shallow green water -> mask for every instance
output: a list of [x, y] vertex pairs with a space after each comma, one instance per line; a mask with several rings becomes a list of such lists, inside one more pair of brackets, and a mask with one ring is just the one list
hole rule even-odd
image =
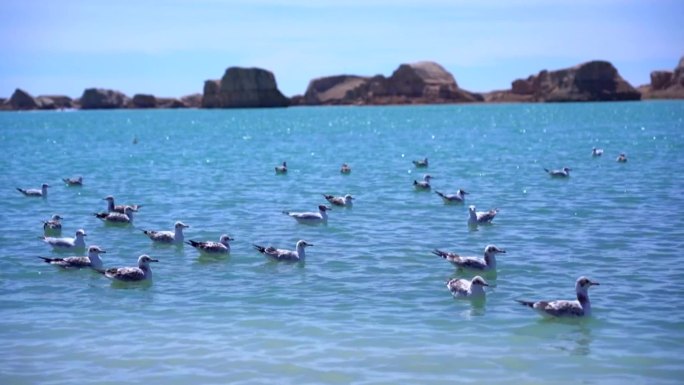
[[[682, 251], [684, 244], [684, 102], [643, 102], [637, 103], [330, 108], [299, 108], [264, 110], [97, 111], [0, 113], [0, 207], [0, 384], [64, 384], [387, 383], [442, 384], [456, 382], [493, 383], [680, 383], [684, 375], [684, 273]], [[106, 248], [105, 266], [133, 265], [142, 252], [157, 258], [152, 285], [118, 287], [92, 271], [61, 272], [35, 258], [54, 254], [37, 237], [42, 235], [41, 221], [56, 212], [64, 216], [64, 235], [84, 227], [88, 242]], [[506, 249], [483, 307], [452, 299], [444, 282], [459, 275], [452, 266], [429, 252], [435, 247], [477, 256], [490, 243]], [[581, 322], [548, 322], [513, 300], [573, 298], [575, 279], [582, 274], [602, 283], [590, 292], [595, 317]], [[155, 247], [137, 228], [169, 230], [177, 219], [190, 225], [185, 239], [216, 239], [224, 232], [236, 237], [229, 259], [199, 258], [193, 247]], [[433, 188], [450, 193], [461, 187], [471, 193], [466, 204], [502, 209], [492, 226], [468, 228], [466, 205], [445, 206], [436, 194], [415, 192], [411, 183], [425, 172], [414, 169], [411, 160], [429, 156]], [[312, 210], [324, 201], [321, 193], [354, 195], [354, 208], [333, 210], [327, 226], [304, 226], [281, 214], [282, 210]], [[112, 194], [118, 202], [144, 204], [132, 228], [105, 227], [92, 213], [106, 209], [102, 197]], [[314, 243], [303, 266], [271, 263], [251, 248], [252, 242], [291, 248], [299, 238]], [[52, 184], [47, 200], [21, 197], [14, 187], [37, 187], [44, 182]], [[572, 167], [570, 180], [551, 180], [542, 168]], [[65, 188], [60, 178], [84, 175], [83, 188]], [[276, 176], [272, 168], [286, 159], [290, 169], [287, 176]], [[593, 146], [606, 149], [601, 159], [589, 156]], [[337, 170], [346, 161], [354, 171], [345, 177]], [[630, 158], [626, 165], [614, 162], [621, 151]]]

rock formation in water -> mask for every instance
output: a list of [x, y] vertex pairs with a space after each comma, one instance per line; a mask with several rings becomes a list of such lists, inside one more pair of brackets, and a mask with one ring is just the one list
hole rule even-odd
[[617, 101], [640, 100], [641, 96], [640, 92], [633, 87], [620, 76], [617, 70], [611, 63], [604, 61], [592, 61], [569, 68], [553, 71], [543, 70], [536, 75], [532, 75], [525, 79], [518, 79], [513, 82], [511, 90], [495, 91], [487, 94], [485, 100], [492, 102], [526, 101], [531, 102], [573, 102], [596, 101]]
[[369, 77], [350, 75], [342, 75], [332, 76], [315, 79], [310, 82], [304, 95], [293, 98], [293, 103], [309, 105], [362, 104], [382, 105], [393, 104], [433, 104], [475, 102], [484, 100], [481, 95], [460, 89], [453, 76], [440, 65], [434, 62], [419, 62], [411, 64], [402, 64], [388, 78], [381, 75]]
[[135, 94], [131, 100], [129, 107], [132, 108], [154, 108], [158, 107], [157, 99], [154, 95], [148, 94]]
[[85, 89], [80, 99], [80, 103], [81, 109], [105, 109], [126, 108], [130, 100], [126, 95], [118, 91], [94, 88]]
[[16, 89], [9, 99], [4, 99], [0, 104], [0, 110], [25, 110], [48, 109], [52, 109], [73, 108], [72, 99], [66, 96], [56, 95], [42, 95], [35, 97], [21, 89]]
[[677, 66], [673, 71], [654, 71], [650, 73], [651, 83], [643, 86], [639, 88], [645, 98], [658, 99], [684, 99], [684, 57], [682, 57]]
[[206, 108], [245, 108], [268, 107], [285, 107], [289, 105], [289, 99], [278, 90], [274, 75], [269, 71], [258, 68], [251, 68], [229, 67], [221, 80], [209, 80], [205, 81], [201, 107]]

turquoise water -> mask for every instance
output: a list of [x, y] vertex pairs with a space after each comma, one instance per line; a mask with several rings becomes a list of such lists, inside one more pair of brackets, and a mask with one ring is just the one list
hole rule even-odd
[[[330, 384], [559, 383], [680, 383], [684, 377], [684, 272], [682, 252], [684, 245], [684, 102], [644, 102], [636, 103], [303, 108], [256, 110], [103, 111], [0, 113], [0, 203], [0, 384], [187, 384], [326, 383]], [[55, 254], [36, 237], [42, 235], [41, 221], [58, 212], [64, 217], [64, 236], [84, 227], [88, 243], [106, 248], [105, 266], [132, 266], [142, 252], [157, 258], [152, 285], [117, 286], [92, 271], [60, 271], [35, 257]], [[435, 247], [477, 256], [490, 243], [506, 249], [482, 307], [452, 298], [444, 282], [462, 273], [429, 252]], [[595, 316], [580, 322], [545, 321], [514, 299], [573, 299], [575, 279], [583, 274], [602, 283], [590, 291]], [[192, 247], [155, 247], [137, 228], [169, 230], [177, 219], [190, 225], [185, 239], [216, 240], [224, 231], [236, 238], [229, 258], [201, 259]], [[444, 205], [435, 193], [415, 192], [411, 183], [423, 175], [410, 161], [429, 156], [433, 188], [450, 193], [461, 187], [470, 193], [467, 204], [502, 209], [492, 226], [467, 227], [467, 205]], [[281, 210], [314, 210], [323, 200], [321, 193], [354, 195], [354, 208], [334, 208], [327, 226], [298, 225]], [[121, 203], [143, 204], [133, 227], [107, 227], [91, 214], [105, 209], [104, 196], [111, 194]], [[299, 238], [313, 243], [304, 265], [274, 264], [252, 249], [252, 242], [292, 248]], [[44, 182], [52, 184], [47, 200], [22, 197], [14, 187], [37, 187]], [[551, 180], [542, 168], [572, 167], [570, 180]], [[60, 178], [84, 175], [83, 188], [65, 187]], [[286, 159], [290, 173], [276, 176], [273, 167]], [[593, 146], [606, 149], [602, 159], [589, 156]], [[344, 161], [353, 167], [350, 176], [337, 171]], [[626, 165], [614, 162], [621, 151], [630, 158]]]

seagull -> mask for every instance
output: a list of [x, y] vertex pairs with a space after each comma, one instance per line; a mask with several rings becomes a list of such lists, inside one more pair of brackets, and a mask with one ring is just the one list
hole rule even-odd
[[44, 260], [44, 262], [65, 269], [77, 269], [90, 267], [98, 271], [102, 271], [102, 263], [99, 254], [106, 253], [106, 251], [99, 248], [98, 246], [93, 245], [88, 248], [88, 256], [77, 256], [61, 258], [56, 258], [38, 257]]
[[67, 186], [82, 186], [83, 184], [83, 180], [82, 176], [80, 176], [76, 178], [65, 178], [61, 179], [66, 183]]
[[43, 224], [44, 234], [57, 235], [61, 234], [62, 226], [61, 221], [63, 218], [57, 214], [53, 214], [50, 220], [44, 221], [43, 220]]
[[131, 282], [147, 280], [152, 278], [152, 272], [149, 263], [152, 262], [160, 262], [156, 259], [153, 259], [147, 255], [143, 254], [138, 259], [138, 267], [128, 267], [112, 268], [106, 269], [103, 273], [106, 277], [118, 281]]
[[485, 296], [484, 286], [490, 286], [481, 276], [476, 276], [471, 280], [454, 278], [447, 282], [447, 287], [455, 298], [484, 298]]
[[567, 167], [563, 167], [562, 169], [557, 169], [551, 170], [544, 168], [544, 169], [551, 177], [560, 178], [566, 178], [570, 176], [569, 171], [570, 173], [571, 169]]
[[445, 204], [454, 203], [463, 203], [465, 199], [465, 195], [469, 193], [461, 189], [460, 189], [458, 190], [457, 190], [456, 194], [443, 194], [443, 193], [439, 191], [435, 191], [436, 194], [440, 196], [443, 200]]
[[141, 205], [115, 205], [113, 196], [110, 195], [102, 199], [107, 201], [107, 208], [108, 212], [116, 212], [120, 213], [125, 214], [126, 210], [126, 207], [130, 207], [136, 212], [143, 206]]
[[592, 150], [592, 156], [595, 157], [599, 157], [603, 155], [604, 150], [599, 148], [593, 147]]
[[281, 166], [276, 166], [275, 169], [276, 174], [286, 174], [287, 172], [287, 165], [285, 161], [284, 160]]
[[229, 242], [235, 240], [226, 234], [222, 234], [219, 241], [220, 242], [206, 241], [201, 242], [192, 240], [185, 242], [198, 250], [201, 254], [212, 255], [219, 255], [228, 254], [230, 251], [230, 247]]
[[318, 205], [319, 212], [297, 212], [283, 211], [283, 213], [295, 219], [298, 223], [305, 224], [312, 224], [327, 223], [328, 216], [327, 211], [333, 210], [329, 207], [324, 205]]
[[351, 167], [349, 166], [345, 163], [343, 163], [340, 169], [340, 172], [343, 174], [347, 174], [351, 173]]
[[414, 180], [413, 184], [415, 189], [418, 190], [430, 190], [431, 188], [430, 184], [430, 180], [434, 178], [430, 174], [425, 174], [423, 178], [423, 181], [418, 181]]
[[152, 241], [160, 243], [171, 243], [182, 244], [184, 239], [183, 229], [191, 226], [182, 223], [184, 222], [177, 221], [174, 226], [175, 231], [164, 231], [142, 230], [144, 234], [148, 236]]
[[354, 198], [349, 194], [347, 194], [344, 196], [336, 196], [324, 194], [323, 195], [327, 201], [334, 205], [339, 206], [352, 206], [354, 202], [352, 202]]
[[48, 184], [44, 183], [41, 185], [41, 189], [28, 189], [16, 188], [17, 190], [26, 196], [33, 197], [40, 197], [47, 198], [47, 188], [50, 187]]
[[412, 163], [418, 168], [424, 168], [428, 167], [429, 163], [428, 162], [428, 158], [426, 157], [422, 160], [413, 160]]
[[577, 300], [572, 301], [568, 300], [542, 301], [533, 301], [515, 300], [518, 302], [535, 310], [545, 317], [582, 317], [591, 315], [591, 304], [588, 295], [588, 289], [592, 286], [600, 284], [598, 282], [594, 282], [584, 276], [577, 279], [575, 287], [576, 288]]
[[265, 247], [254, 244], [254, 248], [261, 253], [272, 259], [276, 261], [299, 262], [303, 262], [305, 259], [305, 248], [309, 246], [314, 246], [314, 245], [303, 240], [299, 240], [296, 244], [296, 251], [283, 249], [277, 249], [271, 246]]
[[86, 235], [85, 230], [81, 229], [76, 231], [76, 238], [64, 237], [60, 238], [44, 236], [40, 238], [46, 243], [53, 247], [54, 251], [68, 251], [76, 249], [85, 249], [85, 242], [84, 238]]
[[499, 209], [495, 208], [485, 212], [480, 211], [476, 211], [476, 207], [472, 204], [469, 208], [469, 215], [468, 224], [490, 224], [495, 217], [498, 213]]
[[627, 158], [625, 154], [623, 153], [622, 153], [617, 157], [616, 161], [620, 163], [625, 163], [627, 162]]
[[484, 252], [484, 259], [473, 257], [465, 257], [457, 254], [436, 249], [432, 251], [432, 253], [445, 259], [450, 262], [460, 270], [462, 269], [466, 269], [482, 271], [496, 271], [496, 254], [507, 252], [503, 249], [499, 249], [496, 245], [486, 245]]
[[94, 213], [93, 215], [102, 220], [106, 223], [115, 224], [128, 224], [132, 223], [134, 210], [132, 206], [125, 206], [124, 214], [116, 211], [108, 212]]

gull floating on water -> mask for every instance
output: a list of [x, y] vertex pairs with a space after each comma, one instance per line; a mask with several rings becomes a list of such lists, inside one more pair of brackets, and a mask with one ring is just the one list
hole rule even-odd
[[352, 206], [353, 204], [353, 200], [354, 198], [349, 194], [344, 195], [346, 196], [336, 196], [325, 194], [323, 194], [323, 195], [327, 201], [334, 205], [339, 206]]
[[124, 214], [126, 213], [126, 207], [130, 207], [133, 211], [137, 212], [142, 206], [143, 205], [115, 205], [113, 196], [110, 195], [102, 199], [106, 201], [107, 201], [107, 208], [108, 212], [116, 212]]
[[270, 258], [277, 261], [300, 262], [305, 260], [305, 248], [309, 246], [315, 246], [303, 240], [299, 240], [296, 244], [296, 250], [277, 249], [271, 246], [266, 247], [257, 245], [255, 244], [253, 245], [256, 250]]
[[333, 210], [329, 207], [324, 205], [318, 205], [319, 211], [317, 212], [297, 212], [283, 211], [283, 213], [295, 219], [298, 223], [305, 224], [316, 224], [328, 222], [327, 221], [328, 218], [327, 211]]
[[174, 226], [174, 231], [164, 231], [142, 230], [144, 234], [148, 236], [152, 241], [160, 243], [165, 243], [169, 244], [171, 243], [182, 244], [184, 239], [183, 229], [191, 226], [182, 223], [184, 222], [177, 221]]
[[420, 160], [413, 160], [412, 163], [418, 168], [424, 168], [428, 167], [429, 163], [428, 164], [428, 159], [426, 156], [424, 159]]
[[351, 167], [349, 166], [345, 163], [343, 163], [340, 169], [340, 172], [343, 174], [347, 174], [351, 173]]
[[152, 262], [160, 262], [156, 259], [153, 259], [147, 255], [142, 254], [138, 259], [138, 267], [128, 267], [112, 268], [106, 269], [103, 273], [106, 277], [117, 281], [132, 282], [147, 280], [152, 278], [152, 272], [149, 263]]
[[420, 181], [414, 180], [413, 184], [415, 189], [420, 190], [430, 190], [431, 188], [430, 184], [430, 180], [434, 178], [430, 174], [425, 174], [422, 181]]
[[283, 161], [282, 165], [278, 166], [275, 167], [275, 170], [276, 174], [283, 174], [287, 173], [287, 165], [285, 161]]
[[226, 234], [222, 234], [218, 242], [208, 241], [198, 241], [190, 240], [185, 242], [198, 250], [201, 254], [214, 255], [222, 255], [230, 253], [230, 246], [229, 242], [235, 240]]
[[125, 206], [124, 213], [114, 211], [110, 212], [94, 213], [93, 215], [107, 223], [116, 224], [127, 224], [132, 223], [134, 211], [133, 207], [129, 206]]
[[47, 194], [49, 185], [45, 183], [41, 184], [41, 189], [28, 189], [16, 188], [17, 190], [26, 196], [33, 197], [40, 197], [47, 198]]
[[591, 315], [591, 305], [588, 294], [588, 289], [592, 286], [600, 284], [598, 282], [594, 282], [584, 276], [577, 279], [575, 287], [577, 300], [532, 301], [516, 300], [516, 301], [535, 310], [545, 317], [582, 317]]
[[78, 269], [90, 267], [98, 271], [102, 271], [102, 261], [100, 258], [100, 253], [106, 253], [106, 251], [99, 248], [98, 246], [93, 245], [88, 248], [88, 256], [77, 256], [61, 258], [38, 257], [44, 260], [44, 262], [65, 269]]
[[454, 278], [447, 282], [447, 287], [455, 298], [484, 298], [485, 295], [484, 286], [490, 286], [481, 276], [475, 276], [471, 280]]
[[61, 179], [66, 183], [67, 186], [82, 186], [83, 184], [83, 180], [82, 176], [80, 176], [76, 178], [65, 178]]
[[593, 147], [592, 150], [592, 156], [595, 157], [599, 157], [603, 155], [604, 150], [599, 148]]
[[626, 154], [622, 153], [617, 157], [616, 161], [620, 163], [626, 163], [627, 161], [627, 159]]
[[500, 249], [494, 245], [486, 245], [484, 252], [484, 259], [473, 257], [469, 257], [461, 256], [457, 254], [436, 249], [432, 251], [432, 253], [443, 258], [451, 263], [459, 269], [467, 269], [481, 271], [496, 271], [496, 254], [502, 253], [506, 253], [505, 249]]
[[468, 224], [487, 224], [491, 223], [500, 210], [496, 208], [487, 211], [476, 211], [476, 207], [472, 204], [469, 208], [469, 215]]
[[465, 195], [469, 193], [461, 189], [460, 189], [454, 194], [445, 194], [439, 191], [435, 191], [435, 193], [441, 197], [446, 204], [453, 203], [463, 203], [465, 199]]
[[63, 219], [59, 214], [53, 214], [51, 219], [43, 222], [43, 227], [45, 235], [57, 235], [61, 234], [62, 228], [61, 220]]
[[40, 238], [46, 243], [53, 247], [54, 251], [70, 251], [76, 249], [85, 249], [85, 241], [84, 237], [86, 236], [85, 230], [81, 229], [77, 229], [75, 238], [65, 237], [60, 237], [62, 238], [44, 236]]
[[561, 168], [563, 169], [555, 169], [551, 170], [544, 168], [544, 169], [551, 177], [558, 178], [566, 178], [570, 176], [570, 174], [571, 168], [565, 167]]

